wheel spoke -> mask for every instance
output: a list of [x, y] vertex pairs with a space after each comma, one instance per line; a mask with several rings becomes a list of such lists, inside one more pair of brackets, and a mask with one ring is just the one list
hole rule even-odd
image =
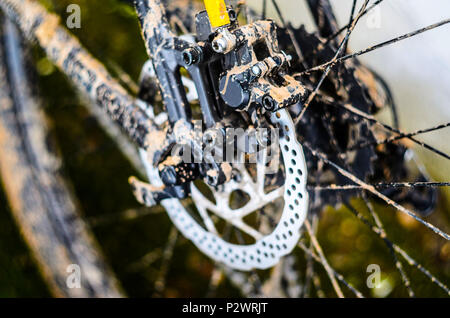
[[301, 62], [306, 69], [308, 67], [307, 66], [304, 61], [304, 57], [299, 43], [295, 37], [294, 35], [294, 31], [290, 23], [287, 23], [276, 1], [277, 0], [271, 0], [274, 7], [281, 22], [283, 26], [286, 30], [289, 37], [293, 45], [297, 55], [300, 61], [300, 64]]
[[[331, 268], [331, 271], [334, 277], [340, 281], [342, 283], [359, 298], [364, 298], [363, 294], [355, 288], [349, 283], [347, 282], [343, 276]], [[298, 244], [298, 247], [303, 250], [306, 254], [311, 256], [315, 261], [323, 266], [325, 266], [320, 257], [315, 253], [311, 251], [310, 250], [301, 240]], [[315, 275], [316, 279], [317, 278], [319, 276]]]
[[423, 134], [440, 130], [450, 127], [450, 121], [449, 123], [443, 124], [433, 127], [426, 129], [417, 130], [413, 132], [409, 133], [402, 133], [396, 136], [392, 136], [383, 140], [378, 140], [373, 142], [371, 141], [367, 141], [363, 143], [349, 148], [348, 151], [357, 150], [366, 147], [370, 146], [374, 146], [383, 144], [392, 143], [399, 140], [412, 137]]
[[370, 0], [365, 0], [365, 1], [360, 10], [357, 16], [353, 19], [352, 23], [348, 29], [346, 35], [339, 45], [339, 47], [334, 56], [327, 66], [318, 83], [315, 88], [309, 96], [303, 107], [302, 111], [296, 119], [295, 124], [299, 123], [307, 110], [309, 106], [316, 96], [324, 81], [328, 75], [334, 65], [335, 61], [339, 60], [339, 57], [345, 48], [350, 36], [357, 24], [359, 20], [369, 1]]
[[392, 127], [379, 121], [373, 116], [366, 113], [352, 106], [352, 105], [336, 102], [330, 98], [322, 95], [320, 95], [320, 100], [326, 104], [324, 105], [336, 107], [344, 109], [353, 114], [379, 126], [386, 130], [397, 134], [402, 135], [409, 140], [449, 160], [450, 160], [450, 156], [447, 154], [413, 137], [404, 136], [408, 134], [402, 131]]
[[159, 272], [154, 285], [156, 294], [160, 296], [165, 289], [166, 285], [166, 279], [169, 268], [171, 263], [174, 250], [178, 237], [178, 231], [176, 227], [172, 225], [169, 235], [167, 243], [163, 251], [162, 258], [162, 264], [160, 268]]
[[[306, 256], [306, 261], [305, 282], [303, 290], [303, 295], [305, 298], [309, 298], [310, 294], [310, 288], [311, 282], [313, 278], [314, 272], [314, 264], [313, 259], [311, 255], [313, 251], [313, 246], [312, 241], [309, 245], [309, 249], [310, 253], [309, 254], [305, 254]], [[311, 217], [312, 230], [315, 235], [317, 233], [318, 223], [318, 216], [319, 215], [315, 214]]]
[[[352, 23], [354, 19], [354, 16], [356, 8], [357, 0], [353, 0], [351, 11], [348, 24], [347, 25], [351, 26]], [[348, 40], [345, 44], [343, 51], [343, 52], [347, 52], [348, 42]], [[361, 16], [362, 18], [362, 13]]]
[[[343, 32], [350, 27], [351, 23], [351, 22], [346, 25], [342, 27], [336, 32], [327, 39], [327, 43], [328, 43], [332, 40], [333, 40], [337, 37]], [[361, 17], [365, 16], [366, 14], [376, 7], [382, 2], [385, 0], [378, 0], [369, 7], [362, 13]]]
[[221, 282], [224, 275], [222, 268], [215, 266], [212, 272], [210, 277], [210, 281], [208, 286], [208, 290], [206, 296], [208, 298], [214, 297], [216, 294], [217, 289]]
[[389, 240], [387, 235], [385, 231], [374, 225], [369, 221], [357, 210], [350, 206], [350, 210], [349, 211], [371, 230], [374, 233], [382, 239], [388, 242], [398, 254], [402, 256], [408, 263], [409, 265], [414, 267], [421, 271], [425, 275], [430, 279], [430, 281], [438, 286], [443, 290], [450, 296], [450, 289], [443, 283], [437, 278], [433, 275], [425, 268], [411, 257], [401, 248], [397, 245]]
[[440, 236], [447, 240], [450, 240], [450, 235], [444, 232], [430, 223], [418, 217], [415, 213], [392, 200], [385, 195], [376, 190], [376, 188], [366, 183], [355, 176], [335, 163], [331, 161], [323, 154], [318, 151], [311, 148], [308, 143], [303, 143], [303, 146], [307, 149], [316, 157], [320, 160], [329, 165], [333, 167], [342, 175], [347, 178], [351, 181], [361, 186], [366, 190], [370, 192], [379, 198], [395, 208], [401, 212], [411, 217], [433, 231]]
[[147, 268], [162, 257], [162, 249], [161, 251], [160, 247], [149, 252], [142, 257], [138, 260], [134, 262], [127, 266], [126, 270], [129, 272], [133, 273], [141, 271], [146, 269]]
[[134, 220], [140, 218], [151, 215], [154, 215], [165, 212], [162, 208], [153, 209], [146, 207], [135, 209], [129, 209], [119, 213], [102, 215], [101, 216], [93, 217], [88, 218], [89, 224], [94, 227], [106, 225], [113, 223], [128, 221]]
[[[384, 242], [390, 251], [392, 258], [393, 256], [394, 263], [401, 277], [403, 283], [408, 292], [409, 297], [415, 297], [415, 294], [411, 286], [410, 280], [404, 270], [401, 262], [399, 261], [391, 244], [390, 244], [385, 240]], [[362, 197], [370, 214], [375, 222], [378, 228], [384, 231], [384, 227], [381, 221], [372, 204], [368, 199], [365, 190], [362, 194]], [[348, 202], [346, 205], [349, 206]]]
[[267, 13], [267, 0], [263, 0], [262, 15], [262, 19], [266, 19]]
[[339, 298], [344, 298], [344, 295], [339, 285], [336, 280], [336, 278], [334, 274], [334, 271], [329, 264], [317, 239], [308, 220], [305, 220], [305, 226], [310, 237], [312, 245], [313, 245], [326, 271], [334, 289], [336, 293]]
[[[377, 188], [405, 188], [428, 187], [450, 187], [450, 182], [393, 182], [391, 183], [385, 183], [371, 184], [370, 186]], [[365, 187], [358, 185], [351, 184], [347, 185], [339, 185], [331, 184], [333, 185], [321, 186], [312, 186], [308, 187], [308, 191], [345, 191], [360, 190], [364, 190]]]
[[335, 59], [310, 69], [294, 75], [299, 76], [303, 75], [308, 74], [314, 71], [320, 71], [325, 69], [332, 68], [337, 65], [345, 61], [368, 53], [379, 49], [393, 44], [398, 42], [415, 36], [423, 33], [437, 28], [450, 23], [450, 19], [446, 19], [439, 22], [425, 27], [417, 30], [400, 36], [384, 42], [380, 43], [354, 53], [345, 55], [345, 56]]

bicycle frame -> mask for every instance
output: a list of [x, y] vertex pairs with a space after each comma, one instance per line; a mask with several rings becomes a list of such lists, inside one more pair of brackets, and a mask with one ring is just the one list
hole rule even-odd
[[46, 53], [48, 57], [61, 71], [67, 75], [78, 91], [87, 96], [106, 112], [113, 121], [117, 123], [138, 146], [154, 154], [159, 153], [164, 149], [166, 132], [160, 130], [141, 108], [136, 105], [135, 100], [108, 72], [100, 62], [91, 56], [75, 37], [68, 32], [60, 23], [56, 15], [48, 12], [41, 5], [36, 2], [28, 0], [21, 1], [17, 0], [5, 0], [0, 3], [1, 8], [6, 12], [10, 19], [17, 22], [21, 30], [29, 40], [37, 41]]
[[[191, 77], [196, 86], [197, 91], [202, 112], [204, 116], [205, 124], [207, 128], [213, 127], [219, 119], [217, 114], [220, 108], [220, 98], [214, 93], [218, 91], [218, 86], [213, 79], [219, 76], [215, 67], [208, 67], [217, 61], [219, 56], [210, 56], [207, 63], [186, 61], [186, 52], [191, 51], [195, 54], [196, 46], [176, 36], [172, 31], [166, 18], [165, 10], [160, 0], [153, 1], [137, 0], [135, 4], [143, 32], [143, 35], [148, 53], [152, 60], [159, 82], [160, 88], [168, 115], [172, 124], [181, 119], [190, 120], [192, 116], [190, 106], [187, 100], [185, 89], [181, 80], [180, 69], [185, 68]], [[200, 56], [191, 57], [200, 60]]]

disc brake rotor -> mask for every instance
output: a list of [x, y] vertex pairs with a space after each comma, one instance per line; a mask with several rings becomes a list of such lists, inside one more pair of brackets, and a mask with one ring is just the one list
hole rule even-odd
[[[280, 136], [279, 145], [282, 155], [285, 174], [284, 186], [266, 194], [264, 191], [265, 163], [258, 165], [257, 178], [254, 182], [243, 165], [236, 165], [241, 174], [241, 181], [231, 181], [218, 190], [211, 188], [215, 198], [215, 203], [207, 198], [192, 184], [192, 198], [204, 222], [205, 228], [196, 221], [178, 199], [168, 199], [161, 202], [174, 224], [186, 238], [190, 239], [201, 251], [216, 261], [238, 270], [265, 269], [277, 264], [281, 257], [291, 252], [296, 245], [300, 236], [300, 229], [306, 217], [308, 206], [308, 194], [306, 190], [307, 172], [303, 151], [295, 136], [295, 126], [287, 110], [280, 110], [271, 116], [272, 124], [280, 129]], [[284, 206], [278, 223], [272, 233], [264, 235], [245, 223], [243, 219], [279, 198], [284, 199]], [[212, 221], [208, 216], [208, 211], [232, 225], [255, 239], [255, 244], [245, 245], [229, 243], [219, 236]], [[250, 198], [249, 202], [244, 206], [236, 210], [229, 207], [229, 196], [235, 189], [246, 193]], [[154, 186], [162, 186], [157, 168], [147, 165], [148, 176]]]

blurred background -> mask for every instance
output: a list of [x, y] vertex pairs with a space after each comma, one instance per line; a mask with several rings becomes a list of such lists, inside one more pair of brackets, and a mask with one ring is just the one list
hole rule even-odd
[[[177, 236], [171, 261], [167, 262], [162, 255], [162, 249], [166, 246], [168, 237], [175, 235], [170, 222], [162, 209], [149, 209], [141, 207], [132, 196], [127, 180], [129, 176], [140, 174], [103, 130], [64, 77], [48, 60], [38, 47], [33, 50], [45, 112], [48, 116], [51, 129], [56, 137], [64, 162], [64, 170], [72, 185], [83, 214], [90, 225], [109, 263], [121, 282], [124, 292], [130, 296], [156, 297], [207, 296], [240, 296], [240, 292], [227, 280], [222, 278], [216, 291], [209, 293], [210, 277], [215, 265], [183, 237]], [[450, 55], [448, 48], [449, 27], [445, 26], [370, 54], [361, 58], [387, 80], [400, 110], [400, 125], [403, 130], [411, 131], [432, 126], [450, 121], [450, 71]], [[322, 215], [319, 224], [318, 238], [332, 266], [365, 294], [377, 297], [403, 297], [407, 295], [389, 252], [383, 243], [347, 211], [328, 208]], [[79, 4], [82, 10], [82, 26], [72, 31], [95, 57], [104, 63], [112, 73], [119, 77], [129, 73], [131, 83], [137, 81], [141, 69], [147, 58], [134, 10], [118, 0], [46, 0], [41, 2], [64, 19], [68, 16], [66, 9], [70, 3]], [[389, 0], [381, 4], [379, 11], [362, 19], [350, 43], [350, 50], [358, 50], [450, 17], [450, 2], [443, 0]], [[13, 219], [4, 193], [0, 188], [0, 297], [32, 297], [51, 296], [51, 292], [34, 261]], [[450, 244], [419, 224], [383, 205], [376, 205], [390, 238], [445, 283], [450, 284]], [[416, 149], [417, 158], [436, 181], [450, 181], [450, 165], [444, 160], [421, 149]], [[279, 0], [280, 7], [295, 25], [306, 24], [308, 30], [313, 30], [312, 20], [303, 1]], [[419, 272], [404, 264], [418, 297], [446, 296]], [[448, 233], [450, 228], [449, 199], [442, 192], [437, 211], [426, 219]], [[418, 138], [450, 154], [450, 130], [446, 129]], [[370, 290], [365, 285], [367, 264], [380, 264], [382, 271], [382, 288]], [[353, 0], [334, 0], [333, 2], [341, 26], [347, 22]], [[334, 296], [331, 285], [327, 285], [326, 274], [320, 270], [325, 296]], [[262, 0], [247, 1], [259, 11]], [[305, 267], [304, 256], [297, 259], [300, 269]], [[166, 287], [163, 292], [159, 286], [162, 277]], [[276, 17], [270, 5], [269, 16]]]

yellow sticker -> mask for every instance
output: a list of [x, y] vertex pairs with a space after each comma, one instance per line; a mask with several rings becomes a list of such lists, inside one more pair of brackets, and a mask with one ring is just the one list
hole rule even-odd
[[224, 0], [205, 0], [205, 5], [212, 27], [217, 28], [225, 25], [230, 24], [230, 19], [227, 10], [226, 5]]

